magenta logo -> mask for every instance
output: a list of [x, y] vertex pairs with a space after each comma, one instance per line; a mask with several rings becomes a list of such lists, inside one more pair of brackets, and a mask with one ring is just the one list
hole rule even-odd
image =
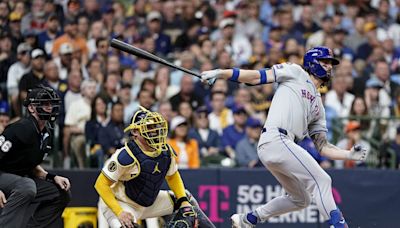
[[[220, 217], [220, 211], [229, 211], [229, 204], [230, 190], [229, 186], [223, 185], [200, 185], [198, 193], [199, 204], [202, 210], [205, 211], [211, 221], [218, 223], [224, 222], [224, 219]], [[208, 194], [208, 200], [206, 199]]]
[[332, 187], [332, 192], [334, 200], [336, 204], [341, 204], [342, 202], [342, 198], [339, 192], [336, 188]]

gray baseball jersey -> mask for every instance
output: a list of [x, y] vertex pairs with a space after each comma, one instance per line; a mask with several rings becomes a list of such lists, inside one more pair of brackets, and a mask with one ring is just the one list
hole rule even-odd
[[261, 220], [266, 220], [271, 217], [276, 216], [292, 211], [299, 210], [309, 205], [313, 196], [321, 214], [325, 219], [329, 219], [331, 211], [337, 208], [332, 195], [331, 184], [331, 180], [329, 176], [319, 165], [308, 152], [294, 142], [303, 139], [307, 134], [312, 135], [318, 132], [327, 132], [325, 117], [325, 113], [320, 94], [314, 84], [309, 74], [299, 65], [288, 63], [274, 65], [272, 68], [273, 77], [268, 77], [269, 79], [274, 78], [274, 82], [279, 83], [272, 102], [265, 125], [265, 131], [261, 134], [258, 146], [258, 155], [261, 161], [277, 179], [284, 188], [287, 194], [275, 198], [264, 205], [257, 208], [256, 211]]
[[[273, 98], [272, 102], [265, 125], [266, 128], [273, 127], [277, 127], [282, 128], [294, 134], [297, 140], [300, 140], [307, 136], [307, 134], [311, 135], [317, 132], [327, 131], [325, 116], [325, 111], [321, 100], [321, 96], [307, 72], [299, 65], [290, 63], [276, 64], [272, 67], [275, 78], [275, 82], [279, 83], [278, 87]], [[260, 145], [264, 142], [261, 136]]]

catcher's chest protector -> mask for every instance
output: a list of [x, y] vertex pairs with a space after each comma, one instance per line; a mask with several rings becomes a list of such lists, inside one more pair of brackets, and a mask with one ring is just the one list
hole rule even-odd
[[131, 180], [124, 182], [125, 190], [126, 195], [132, 200], [142, 206], [146, 207], [151, 206], [154, 202], [160, 190], [161, 186], [164, 181], [167, 172], [170, 166], [171, 162], [171, 153], [167, 150], [162, 152], [159, 156], [154, 158], [148, 156], [144, 154], [141, 150], [133, 141], [127, 144], [129, 148], [137, 159], [139, 163], [140, 171], [139, 175], [135, 178]]

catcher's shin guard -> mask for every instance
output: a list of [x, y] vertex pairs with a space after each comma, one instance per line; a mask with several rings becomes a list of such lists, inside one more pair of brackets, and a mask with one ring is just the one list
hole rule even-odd
[[348, 226], [340, 210], [337, 208], [336, 210], [332, 210], [330, 213], [330, 219], [328, 221], [331, 226], [329, 227], [334, 228], [348, 228]]

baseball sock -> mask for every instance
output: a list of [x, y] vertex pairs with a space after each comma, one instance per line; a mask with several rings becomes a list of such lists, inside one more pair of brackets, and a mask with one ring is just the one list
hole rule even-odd
[[258, 218], [256, 214], [257, 213], [251, 212], [246, 215], [246, 220], [252, 224], [252, 225], [256, 225], [259, 219]]

